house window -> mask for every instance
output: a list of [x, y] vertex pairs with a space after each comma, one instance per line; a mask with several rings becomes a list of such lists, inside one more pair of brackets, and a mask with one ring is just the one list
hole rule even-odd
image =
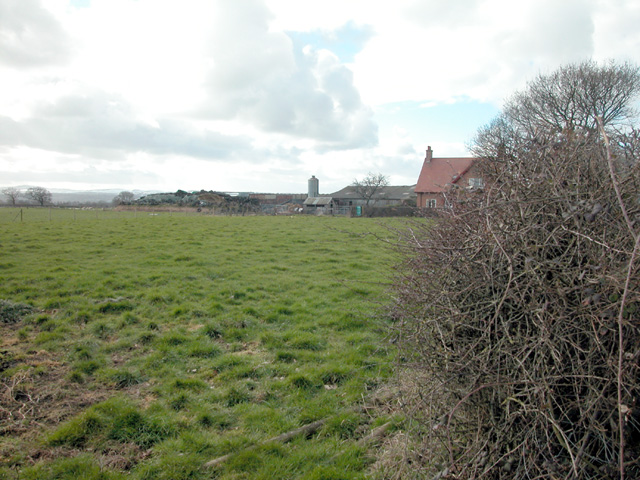
[[480, 188], [478, 189], [484, 188], [484, 182], [482, 178], [469, 178], [468, 183], [470, 188]]
[[424, 205], [428, 208], [436, 208], [437, 204], [437, 200], [435, 199], [427, 199], [426, 201], [426, 205]]

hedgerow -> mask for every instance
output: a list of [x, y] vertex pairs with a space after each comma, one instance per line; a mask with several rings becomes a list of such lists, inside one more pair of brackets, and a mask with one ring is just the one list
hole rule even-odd
[[[473, 145], [486, 185], [484, 192], [452, 191], [448, 199], [452, 207], [435, 225], [415, 223], [402, 244], [405, 260], [394, 287], [395, 301], [392, 311], [400, 350], [403, 401], [414, 428], [414, 452], [408, 459], [428, 478], [481, 479], [640, 478], [640, 269], [640, 173], [638, 131], [620, 122], [628, 119], [627, 101], [640, 91], [639, 71], [626, 65], [599, 67], [587, 62], [540, 78], [511, 100], [501, 117], [480, 132]], [[568, 119], [562, 129], [553, 125], [553, 116], [544, 107]], [[586, 106], [581, 111], [580, 94], [592, 99], [593, 110]], [[572, 95], [565, 95], [578, 79], [582, 80]], [[621, 86], [611, 80], [619, 76], [629, 81]], [[612, 108], [618, 108], [619, 116], [605, 116]]]

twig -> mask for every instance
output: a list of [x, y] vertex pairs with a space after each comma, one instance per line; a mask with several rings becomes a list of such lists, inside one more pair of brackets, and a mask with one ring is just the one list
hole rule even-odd
[[598, 124], [604, 140], [606, 152], [607, 162], [612, 183], [616, 194], [617, 200], [621, 209], [631, 235], [635, 241], [634, 249], [629, 260], [622, 297], [620, 303], [617, 320], [618, 332], [618, 357], [617, 374], [618, 426], [620, 439], [619, 450], [619, 468], [620, 480], [624, 480], [625, 475], [624, 454], [625, 445], [624, 438], [624, 420], [626, 413], [623, 413], [622, 393], [623, 385], [622, 373], [623, 369], [624, 347], [624, 335], [623, 324], [624, 310], [627, 298], [635, 260], [640, 244], [640, 235], [635, 233], [633, 229], [633, 224], [629, 216], [620, 191], [620, 186], [614, 171], [613, 160], [609, 143], [609, 139], [604, 129], [603, 121], [601, 117], [597, 117]]
[[[323, 426], [327, 419], [323, 419], [282, 434], [246, 448], [242, 451], [251, 451], [267, 444], [276, 442], [285, 443], [300, 435], [306, 435], [314, 433]], [[227, 461], [237, 452], [233, 452], [209, 461], [203, 465], [206, 467], [213, 468]]]
[[375, 428], [366, 436], [357, 441], [357, 446], [365, 446], [384, 437], [389, 429], [391, 428], [393, 422], [388, 422]]
[[629, 216], [621, 194], [619, 183], [616, 176], [608, 136], [604, 128], [602, 118], [597, 117], [597, 119], [603, 138], [605, 144], [607, 163], [611, 179], [618, 202], [626, 222], [628, 228], [633, 238], [635, 239], [639, 236], [633, 231], [633, 223]]

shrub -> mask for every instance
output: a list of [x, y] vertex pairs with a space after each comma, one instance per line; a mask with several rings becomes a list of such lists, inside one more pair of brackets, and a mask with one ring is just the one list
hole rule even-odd
[[[625, 112], [627, 100], [640, 91], [640, 76], [637, 69], [595, 66], [589, 62], [537, 80], [507, 104], [506, 113], [480, 132], [473, 146], [487, 187], [484, 192], [453, 191], [450, 196], [451, 207], [432, 228], [419, 223], [409, 232], [403, 245], [405, 261], [394, 288], [396, 301], [393, 311], [405, 376], [403, 386], [411, 417], [419, 420], [425, 470], [433, 477], [450, 472], [460, 479], [603, 478], [640, 478], [639, 464], [627, 461], [640, 455], [640, 413], [634, 409], [640, 399], [638, 356], [640, 349], [640, 322], [635, 312], [640, 304], [640, 231], [636, 220], [640, 218], [639, 131], [616, 124], [610, 112]], [[619, 78], [629, 74], [630, 92], [619, 92]], [[593, 113], [601, 115], [599, 127]]]

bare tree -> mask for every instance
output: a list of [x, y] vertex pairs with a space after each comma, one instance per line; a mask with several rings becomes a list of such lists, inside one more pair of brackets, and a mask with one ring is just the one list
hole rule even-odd
[[29, 198], [37, 203], [41, 206], [51, 203], [52, 197], [51, 193], [46, 188], [40, 187], [32, 187], [27, 190], [25, 195]]
[[389, 185], [389, 181], [387, 177], [380, 173], [376, 174], [369, 172], [365, 178], [361, 180], [355, 179], [352, 185], [356, 193], [366, 200], [366, 204], [369, 205], [370, 201], [372, 200], [373, 196], [385, 187]]
[[8, 199], [12, 206], [16, 205], [17, 201], [21, 194], [21, 192], [18, 188], [12, 187], [7, 187], [2, 190], [2, 192]]
[[[623, 145], [609, 140], [630, 110], [630, 104], [640, 89], [637, 67], [607, 65], [607, 75], [590, 63], [582, 69], [566, 67], [553, 74], [537, 78], [528, 89], [511, 98], [503, 115], [480, 132], [473, 147], [484, 155], [479, 165], [488, 184], [484, 192], [455, 191], [451, 208], [434, 224], [417, 223], [407, 234], [402, 246], [406, 259], [394, 289], [396, 302], [392, 310], [404, 372], [403, 399], [410, 417], [420, 425], [419, 448], [412, 469], [422, 464], [426, 478], [488, 479], [640, 479], [640, 324], [637, 313], [640, 309], [640, 213], [640, 161], [633, 129]], [[590, 92], [601, 92], [596, 102], [587, 102]]]
[[135, 194], [133, 192], [127, 191], [122, 191], [115, 197], [114, 198], [112, 202], [116, 205], [124, 204], [126, 205], [132, 203], [135, 198]]
[[615, 143], [633, 131], [632, 124], [636, 119], [638, 113], [634, 107], [635, 101], [640, 95], [640, 69], [629, 63], [619, 64], [611, 63], [599, 65], [591, 60], [577, 64], [571, 64], [547, 75], [539, 74], [523, 91], [515, 93], [505, 103], [502, 113], [488, 125], [480, 129], [470, 147], [473, 155], [484, 158], [508, 158], [515, 149], [522, 149], [534, 139], [537, 143], [552, 141], [555, 136], [571, 133], [585, 137], [599, 135], [599, 125], [595, 118], [600, 118], [607, 133]]

